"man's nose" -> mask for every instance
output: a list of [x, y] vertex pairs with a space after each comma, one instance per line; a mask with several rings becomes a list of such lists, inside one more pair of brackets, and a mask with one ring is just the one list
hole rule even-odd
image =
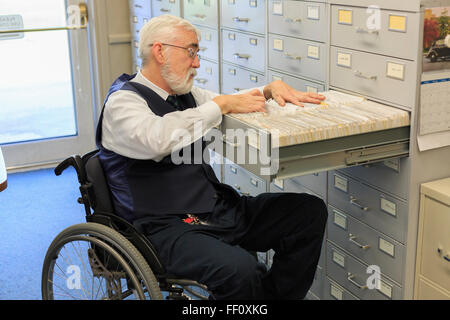
[[192, 66], [194, 68], [199, 68], [200, 66], [200, 57], [197, 55], [196, 55], [193, 61]]

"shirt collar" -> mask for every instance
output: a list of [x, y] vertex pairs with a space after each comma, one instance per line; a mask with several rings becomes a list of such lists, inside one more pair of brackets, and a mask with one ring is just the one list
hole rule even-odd
[[139, 70], [135, 78], [131, 80], [131, 81], [139, 83], [148, 87], [151, 89], [160, 96], [163, 100], [167, 100], [169, 93], [155, 84], [149, 80], [142, 74], [140, 70]]

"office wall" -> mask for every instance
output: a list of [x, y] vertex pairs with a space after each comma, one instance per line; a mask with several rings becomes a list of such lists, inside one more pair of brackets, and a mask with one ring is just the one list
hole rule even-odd
[[94, 90], [97, 118], [100, 113], [103, 101], [112, 82], [122, 73], [131, 73], [132, 66], [131, 51], [131, 41], [128, 0], [90, 0], [88, 3], [90, 27], [90, 41], [92, 58], [94, 85]]

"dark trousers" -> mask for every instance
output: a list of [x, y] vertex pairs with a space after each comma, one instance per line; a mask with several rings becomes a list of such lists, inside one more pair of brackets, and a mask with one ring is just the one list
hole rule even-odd
[[[241, 197], [238, 202], [230, 203], [224, 200], [219, 200], [214, 211], [208, 218], [209, 226], [185, 224], [181, 219], [172, 220], [164, 226], [160, 226], [148, 234], [169, 274], [193, 280], [208, 286], [215, 299], [303, 299], [312, 284], [320, 254], [327, 217], [327, 207], [321, 199], [308, 194], [286, 193], [265, 193], [255, 197]], [[275, 251], [272, 267], [268, 271], [263, 264], [259, 263], [249, 251], [258, 251], [263, 252], [271, 249]]]

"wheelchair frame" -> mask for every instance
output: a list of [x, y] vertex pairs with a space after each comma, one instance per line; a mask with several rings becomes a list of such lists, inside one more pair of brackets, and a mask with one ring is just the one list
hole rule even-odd
[[[160, 261], [158, 257], [155, 249], [148, 239], [134, 226], [124, 219], [118, 216], [113, 212], [108, 212], [97, 209], [98, 201], [94, 187], [93, 182], [89, 181], [86, 166], [89, 159], [96, 156], [99, 150], [94, 150], [82, 156], [76, 155], [68, 158], [61, 162], [54, 170], [55, 174], [58, 176], [65, 170], [71, 166], [75, 168], [80, 186], [79, 188], [81, 196], [77, 199], [78, 203], [84, 205], [86, 222], [100, 224], [118, 232], [130, 242], [144, 258], [153, 273], [157, 279], [160, 291], [168, 292], [166, 299], [179, 300], [189, 299], [184, 292], [185, 291], [197, 298], [204, 300], [209, 298], [195, 291], [190, 287], [196, 287], [208, 292], [208, 288], [204, 285], [192, 280], [179, 278], [169, 275]], [[100, 163], [101, 173], [105, 176]], [[107, 192], [110, 194], [109, 187]], [[42, 283], [43, 288], [46, 284]], [[46, 275], [43, 274], [43, 280]]]

